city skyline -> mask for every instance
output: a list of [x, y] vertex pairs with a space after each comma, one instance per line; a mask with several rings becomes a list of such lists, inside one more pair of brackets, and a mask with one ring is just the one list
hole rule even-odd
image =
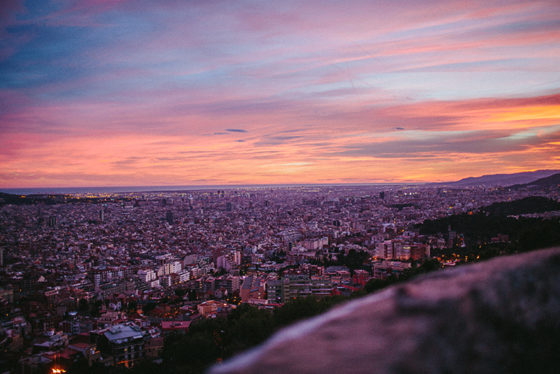
[[471, 176], [560, 168], [560, 4], [555, 1], [494, 1], [366, 2], [274, 2], [168, 1], [161, 3], [95, 0], [74, 2], [7, 1], [0, 5], [0, 188], [39, 187], [290, 184], [309, 183], [394, 183], [451, 181]]

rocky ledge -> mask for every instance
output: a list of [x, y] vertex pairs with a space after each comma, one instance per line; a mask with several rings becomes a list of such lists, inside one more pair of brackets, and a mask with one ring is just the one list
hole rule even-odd
[[471, 373], [528, 373], [558, 372], [560, 365], [560, 249], [556, 248], [497, 258], [483, 263], [462, 266], [455, 269], [433, 273], [338, 307], [322, 315], [281, 330], [261, 346], [211, 368], [211, 374], [236, 373]]

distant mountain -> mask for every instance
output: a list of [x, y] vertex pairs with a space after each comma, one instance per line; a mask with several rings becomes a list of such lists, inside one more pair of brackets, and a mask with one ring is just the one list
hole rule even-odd
[[478, 177], [470, 177], [459, 180], [460, 181], [437, 183], [435, 185], [458, 187], [470, 187], [477, 186], [498, 187], [502, 187], [523, 184], [527, 184], [560, 173], [560, 170], [538, 170], [538, 171], [509, 174], [501, 174], [485, 175]]
[[545, 187], [543, 188], [550, 187], [559, 186], [560, 184], [560, 173], [556, 173], [548, 177], [538, 179], [529, 183], [514, 185], [513, 188], [530, 187]]

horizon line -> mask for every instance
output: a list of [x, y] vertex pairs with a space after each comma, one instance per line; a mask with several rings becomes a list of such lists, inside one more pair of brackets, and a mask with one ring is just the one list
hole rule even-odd
[[[194, 188], [199, 187], [207, 189], [210, 187], [231, 188], [242, 187], [265, 187], [269, 186], [273, 187], [292, 186], [350, 186], [379, 185], [414, 185], [437, 184], [446, 184], [455, 183], [466, 179], [479, 178], [491, 176], [502, 176], [529, 173], [544, 172], [560, 172], [560, 170], [545, 168], [546, 169], [529, 170], [512, 173], [504, 173], [486, 174], [475, 176], [469, 176], [451, 181], [413, 181], [391, 182], [304, 182], [300, 183], [296, 182], [278, 183], [265, 183], [227, 184], [194, 184], [190, 185], [186, 184], [180, 185], [117, 185], [95, 186], [50, 186], [28, 187], [23, 186], [13, 187], [6, 187], [0, 186], [0, 192], [4, 191], [23, 190], [38, 190], [55, 189], [59, 190], [66, 189], [89, 189], [100, 188], [104, 189], [113, 188], [132, 188], [136, 189], [143, 188], [163, 188], [167, 189], [174, 188]], [[140, 190], [138, 191], [120, 191], [123, 192], [145, 192]], [[156, 190], [146, 191], [147, 192], [160, 192]], [[164, 192], [169, 192], [173, 190], [168, 190]]]
[[[132, 188], [136, 189], [145, 188], [153, 189], [149, 191], [136, 190], [138, 191], [119, 191], [122, 192], [173, 192], [172, 188], [182, 189], [187, 188], [191, 189], [202, 188], [207, 189], [214, 188], [218, 189], [223, 188], [262, 187], [285, 187], [308, 186], [357, 186], [380, 185], [415, 185], [439, 183], [452, 183], [450, 182], [326, 182], [324, 183], [286, 183], [264, 184], [248, 183], [250, 184], [210, 184], [188, 185], [125, 185], [103, 186], [68, 186], [54, 187], [50, 186], [46, 187], [0, 187], [0, 192], [19, 190], [46, 190], [51, 189], [55, 190], [72, 189], [105, 189], [116, 188], [120, 189], [127, 188]], [[159, 191], [154, 189], [157, 188], [165, 188], [165, 191]]]

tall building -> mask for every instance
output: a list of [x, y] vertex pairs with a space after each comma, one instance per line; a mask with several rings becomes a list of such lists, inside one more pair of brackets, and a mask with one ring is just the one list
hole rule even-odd
[[267, 282], [267, 299], [273, 302], [278, 303], [285, 302], [292, 299], [308, 297], [312, 295], [318, 297], [322, 297], [331, 295], [333, 288], [332, 281], [326, 277], [315, 277], [311, 278], [307, 275], [288, 275], [282, 279], [276, 280], [271, 280]]
[[280, 303], [284, 301], [284, 283], [282, 279], [277, 279], [275, 280], [269, 280], [266, 285], [267, 291], [267, 299], [272, 302], [276, 303]]
[[234, 264], [238, 266], [241, 265], [241, 252], [239, 251], [234, 251], [233, 254], [233, 258]]
[[98, 345], [103, 353], [114, 366], [121, 365], [129, 368], [144, 358], [144, 346], [147, 338], [140, 328], [132, 323], [116, 325], [105, 331], [101, 337]]
[[171, 225], [173, 225], [174, 221], [173, 212], [169, 211], [167, 211], [166, 214], [166, 218], [167, 222]]

